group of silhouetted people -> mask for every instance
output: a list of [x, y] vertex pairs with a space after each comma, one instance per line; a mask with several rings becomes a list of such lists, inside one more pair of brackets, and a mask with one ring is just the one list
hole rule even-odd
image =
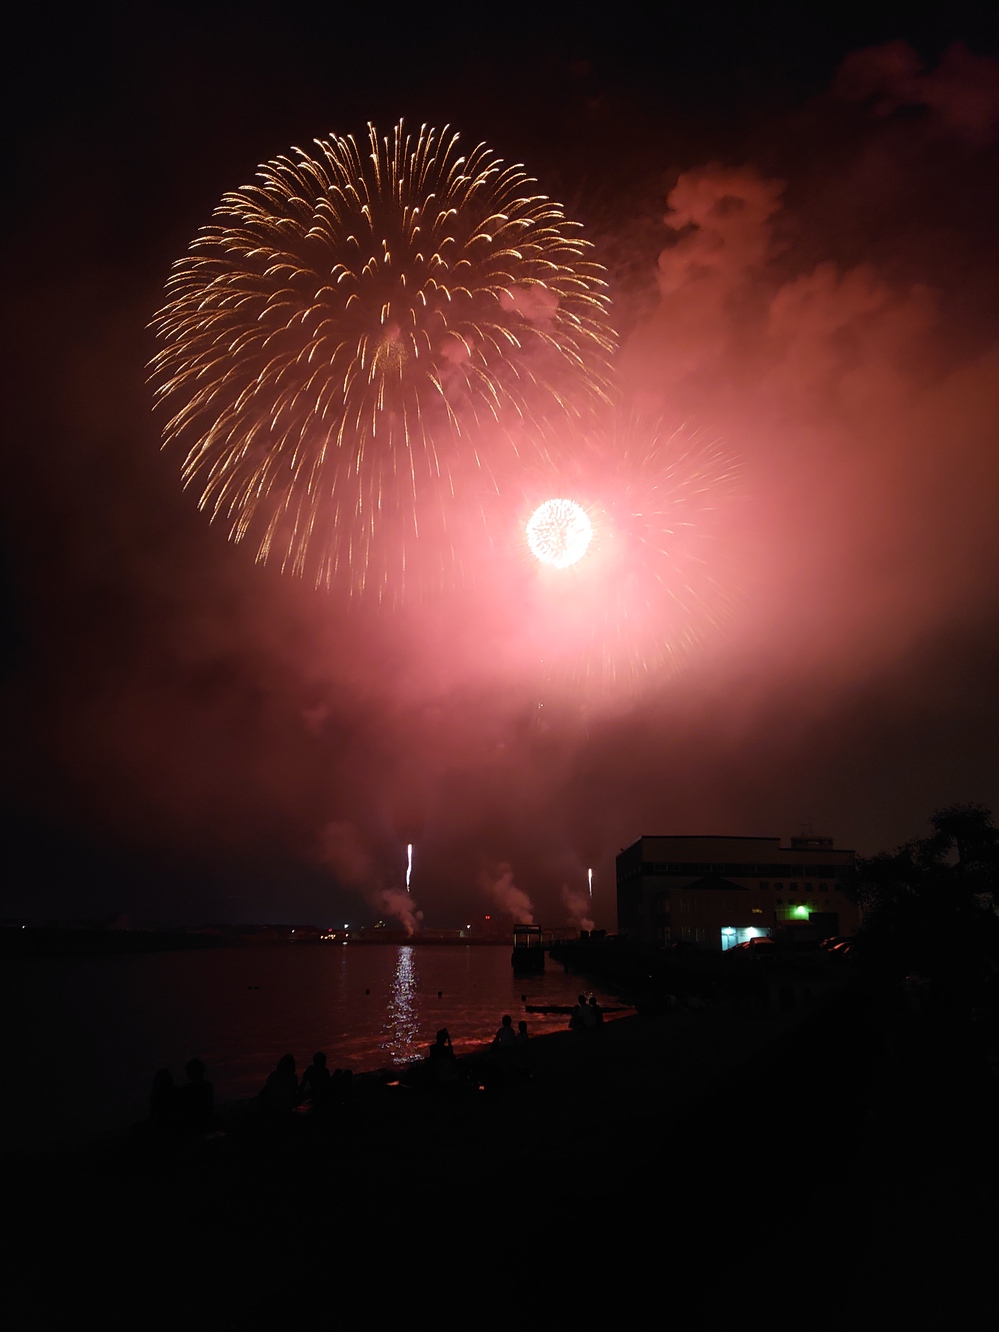
[[337, 1068], [331, 1073], [327, 1065], [327, 1055], [323, 1052], [317, 1052], [299, 1081], [294, 1057], [290, 1053], [282, 1056], [259, 1094], [260, 1103], [263, 1109], [273, 1116], [280, 1117], [302, 1106], [325, 1112], [350, 1100], [353, 1076], [352, 1070]]
[[591, 996], [587, 1002], [586, 995], [579, 994], [570, 1016], [568, 1027], [573, 1031], [594, 1030], [603, 1024], [603, 1013], [599, 1006], [595, 997]]
[[193, 1058], [186, 1065], [187, 1082], [178, 1087], [174, 1082], [172, 1074], [168, 1068], [159, 1069], [153, 1079], [150, 1098], [150, 1123], [159, 1134], [190, 1140], [205, 1136], [212, 1131], [214, 1120], [214, 1087], [206, 1078], [206, 1065], [199, 1059]]
[[523, 1046], [528, 1040], [527, 1022], [522, 1020], [518, 1023], [518, 1030], [514, 1033], [511, 1015], [504, 1015], [500, 1027], [495, 1036], [492, 1044], [495, 1049], [500, 1052], [512, 1050]]
[[525, 1078], [529, 1076], [526, 1049], [529, 1039], [526, 1021], [521, 1020], [515, 1032], [513, 1026], [513, 1021], [510, 1015], [504, 1015], [501, 1024], [492, 1042], [490, 1049], [501, 1082], [511, 1076]]
[[[213, 1086], [207, 1079], [205, 1062], [195, 1057], [186, 1066], [187, 1082], [177, 1087], [169, 1068], [159, 1069], [153, 1079], [150, 1095], [150, 1126], [157, 1140], [165, 1145], [181, 1145], [223, 1135], [216, 1131]], [[259, 1094], [259, 1106], [269, 1120], [278, 1120], [301, 1107], [322, 1112], [345, 1105], [351, 1098], [353, 1073], [348, 1069], [328, 1070], [326, 1054], [318, 1051], [299, 1082], [294, 1058], [290, 1053], [282, 1056]]]
[[[351, 1069], [328, 1070], [326, 1053], [317, 1051], [299, 1079], [293, 1054], [282, 1055], [257, 1098], [262, 1111], [272, 1121], [281, 1119], [302, 1107], [322, 1112], [345, 1105], [351, 1098], [353, 1075]], [[186, 1066], [187, 1082], [177, 1088], [169, 1069], [159, 1069], [153, 1080], [150, 1101], [150, 1121], [153, 1128], [170, 1137], [192, 1140], [210, 1135], [214, 1126], [214, 1088], [207, 1080], [205, 1063], [195, 1057]], [[527, 1023], [521, 1019], [515, 1031], [511, 1015], [504, 1015], [488, 1052], [497, 1068], [526, 1074], [525, 1050], [529, 1039]], [[460, 1082], [462, 1075], [447, 1027], [438, 1031], [423, 1068], [433, 1086]], [[595, 998], [579, 996], [568, 1025], [574, 1030], [595, 1029], [604, 1019]]]
[[438, 1030], [423, 1065], [415, 1073], [414, 1083], [438, 1087], [469, 1085], [478, 1086], [497, 1079], [501, 1081], [507, 1072], [527, 1073], [524, 1052], [529, 1039], [526, 1021], [520, 1021], [515, 1031], [511, 1015], [503, 1015], [500, 1027], [487, 1050], [478, 1052], [460, 1064], [454, 1050], [450, 1034], [446, 1027]]

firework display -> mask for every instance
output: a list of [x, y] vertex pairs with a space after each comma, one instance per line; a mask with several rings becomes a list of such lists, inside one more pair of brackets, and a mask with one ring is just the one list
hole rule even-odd
[[526, 534], [531, 551], [540, 562], [559, 568], [565, 568], [575, 563], [584, 555], [592, 537], [592, 526], [584, 509], [573, 500], [554, 498], [546, 501], [536, 509], [526, 525]]
[[236, 540], [251, 541], [259, 558], [325, 585], [340, 581], [353, 592], [399, 600], [423, 575], [445, 582], [457, 529], [527, 456], [547, 458], [572, 426], [605, 398], [613, 346], [605, 284], [578, 229], [517, 165], [507, 165], [484, 145], [462, 156], [456, 133], [425, 128], [411, 136], [400, 123], [387, 138], [370, 125], [367, 144], [336, 136], [261, 165], [256, 183], [227, 194], [169, 278], [166, 303], [152, 322], [162, 345], [151, 366], [158, 399], [167, 409], [164, 444], [183, 453], [183, 480], [200, 494], [200, 506]]
[[736, 567], [747, 551], [733, 547], [732, 529], [741, 490], [739, 466], [718, 441], [685, 424], [671, 429], [660, 420], [627, 414], [610, 416], [607, 428], [581, 445], [570, 464], [561, 466], [557, 480], [567, 498], [549, 500], [535, 508], [526, 498], [525, 544], [537, 560], [526, 632], [550, 679], [596, 691], [637, 685], [679, 665], [690, 650], [720, 629], [735, 605]]

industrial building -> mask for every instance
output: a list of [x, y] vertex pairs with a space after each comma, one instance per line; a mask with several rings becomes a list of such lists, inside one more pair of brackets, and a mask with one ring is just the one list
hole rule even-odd
[[859, 923], [859, 913], [842, 888], [854, 865], [855, 851], [835, 848], [831, 838], [803, 835], [782, 846], [778, 837], [683, 836], [643, 836], [617, 856], [618, 932], [643, 943], [667, 947], [681, 943], [714, 950], [724, 950], [756, 937], [811, 941], [853, 933]]

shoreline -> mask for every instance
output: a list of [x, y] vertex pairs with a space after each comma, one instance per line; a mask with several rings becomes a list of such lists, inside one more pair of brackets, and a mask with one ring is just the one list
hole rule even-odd
[[[680, 1296], [715, 1318], [719, 1272], [730, 1290], [788, 1291], [792, 1276], [806, 1294], [808, 1328], [841, 1327], [845, 1316], [880, 1286], [898, 1312], [915, 1264], [930, 1282], [940, 1273], [938, 1235], [975, 1237], [999, 1186], [999, 1161], [992, 1131], [999, 1098], [995, 1090], [934, 1080], [933, 1062], [894, 1060], [886, 1050], [877, 999], [846, 982], [787, 1013], [736, 1005], [620, 1018], [593, 1032], [561, 1031], [530, 1039], [529, 1077], [457, 1092], [373, 1083], [330, 1117], [292, 1116], [276, 1131], [238, 1132], [165, 1155], [142, 1151], [126, 1134], [80, 1153], [8, 1163], [23, 1236], [41, 1278], [61, 1252], [89, 1255], [96, 1268], [143, 1274], [160, 1291], [163, 1271], [184, 1272], [177, 1313], [189, 1316], [188, 1283], [194, 1272], [223, 1327], [256, 1327], [262, 1298], [276, 1300], [267, 1327], [322, 1264], [368, 1263], [387, 1227], [408, 1240], [425, 1219], [436, 1243], [494, 1211], [508, 1243], [545, 1223], [557, 1232], [609, 1232], [602, 1244], [638, 1251], [620, 1232], [648, 1234]], [[614, 1286], [618, 1274], [607, 1267], [591, 1281]], [[229, 1123], [252, 1118], [247, 1101]], [[584, 1267], [579, 1289], [588, 1291], [591, 1276]]]
[[297, 939], [282, 937], [230, 936], [181, 930], [111, 929], [68, 929], [38, 926], [0, 927], [0, 960], [65, 960], [212, 950], [264, 949], [330, 947], [370, 948], [433, 947], [512, 948], [512, 940], [484, 937], [452, 937], [454, 932], [420, 932], [408, 937], [403, 932], [391, 933], [391, 937], [365, 937], [361, 931], [347, 940], [310, 935]]
[[[801, 1005], [787, 1013], [772, 1009], [760, 1012], [729, 1003], [650, 1016], [627, 1010], [608, 1018], [598, 1029], [583, 1031], [559, 1030], [532, 1036], [520, 1054], [528, 1077], [508, 1077], [500, 1092], [491, 1086], [484, 1095], [491, 1106], [498, 1098], [521, 1114], [540, 1115], [546, 1124], [571, 1111], [571, 1102], [584, 1082], [593, 1112], [607, 1114], [611, 1103], [653, 1102], [668, 1115], [680, 1114], [706, 1096], [760, 1052], [808, 1022], [818, 1008], [833, 1000], [827, 992], [808, 1007]], [[480, 1114], [468, 1104], [479, 1094], [471, 1085], [479, 1073], [495, 1072], [489, 1039], [457, 1056], [458, 1066], [470, 1074], [468, 1086], [435, 1090], [419, 1085], [424, 1059], [354, 1073], [351, 1104], [328, 1125], [333, 1133], [348, 1130], [365, 1134], [365, 1117], [377, 1122], [397, 1114], [408, 1115], [415, 1105], [452, 1122]], [[86, 1170], [125, 1165], [149, 1124], [146, 1119], [94, 1135], [18, 1148], [4, 1155], [7, 1166], [49, 1165]], [[236, 1138], [257, 1119], [257, 1095], [218, 1103], [215, 1109], [216, 1131]], [[321, 1117], [303, 1113], [288, 1120], [289, 1133], [297, 1133]]]

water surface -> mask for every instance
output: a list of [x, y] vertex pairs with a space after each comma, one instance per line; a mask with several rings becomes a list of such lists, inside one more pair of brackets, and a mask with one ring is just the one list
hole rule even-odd
[[[129, 1124], [145, 1114], [151, 1077], [159, 1067], [169, 1067], [180, 1082], [186, 1061], [195, 1055], [205, 1060], [219, 1102], [255, 1095], [282, 1054], [292, 1052], [301, 1072], [316, 1050], [326, 1050], [330, 1067], [348, 1066], [359, 1072], [402, 1065], [424, 1055], [437, 1030], [446, 1025], [460, 1054], [491, 1040], [504, 1013], [527, 1020], [532, 1035], [566, 1027], [567, 1017], [528, 1014], [524, 1005], [571, 1004], [585, 984], [548, 958], [544, 975], [518, 978], [511, 969], [509, 946], [342, 946], [334, 944], [244, 948], [71, 959], [19, 959], [4, 964], [2, 982], [7, 1029], [6, 1056], [0, 1069], [0, 1092], [9, 1122], [5, 1131], [7, 1146], [65, 1142]], [[616, 1002], [598, 989], [598, 1002]]]

